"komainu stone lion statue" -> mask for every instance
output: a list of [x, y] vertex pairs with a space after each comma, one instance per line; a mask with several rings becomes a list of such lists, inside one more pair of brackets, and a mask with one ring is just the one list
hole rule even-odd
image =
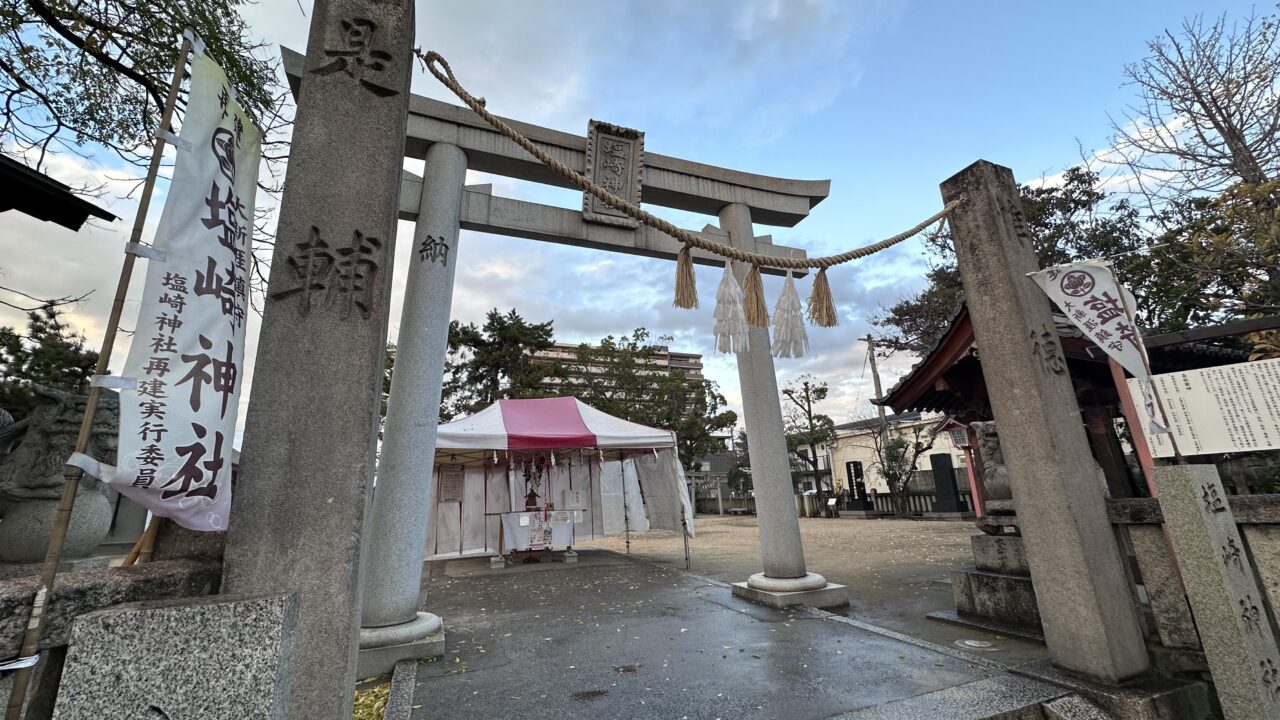
[[[86, 406], [87, 396], [35, 385], [37, 404], [29, 417], [14, 423], [8, 413], [9, 425], [0, 424], [0, 529], [0, 562], [38, 562], [43, 560], [64, 483], [65, 463], [73, 451]], [[81, 481], [63, 554], [67, 558], [84, 557], [101, 542], [111, 527], [111, 507], [100, 481], [85, 474]], [[119, 399], [113, 391], [100, 394], [87, 454], [105, 463], [115, 464], [118, 441]]]

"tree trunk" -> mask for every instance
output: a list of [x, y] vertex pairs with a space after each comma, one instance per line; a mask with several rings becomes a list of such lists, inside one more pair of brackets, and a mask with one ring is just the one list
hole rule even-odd
[[900, 485], [894, 480], [890, 480], [888, 484], [890, 491], [892, 504], [896, 518], [906, 519], [911, 517], [906, 488], [905, 483]]

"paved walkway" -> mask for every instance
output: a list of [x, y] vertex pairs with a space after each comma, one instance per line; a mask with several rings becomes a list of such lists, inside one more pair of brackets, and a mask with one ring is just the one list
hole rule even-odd
[[790, 720], [848, 717], [976, 717], [962, 699], [999, 710], [1052, 694], [1052, 688], [1007, 675], [991, 662], [956, 649], [909, 641], [858, 627], [842, 616], [800, 609], [777, 611], [734, 598], [724, 583], [603, 551], [583, 551], [578, 565], [550, 562], [491, 571], [483, 558], [430, 563], [426, 606], [446, 619], [446, 655], [439, 661], [419, 665], [413, 718], [725, 718], [783, 718]]
[[[928, 612], [954, 609], [949, 571], [973, 566], [970, 537], [978, 533], [971, 522], [801, 518], [800, 525], [808, 569], [850, 588], [850, 607], [841, 613], [858, 620], [946, 646], [972, 639], [991, 644], [984, 656], [1008, 665], [1019, 665], [1048, 657], [1043, 645], [926, 619]], [[739, 582], [762, 568], [755, 517], [698, 516], [695, 523], [697, 537], [691, 542], [692, 572], [727, 582]], [[632, 556], [684, 569], [683, 545], [677, 532], [656, 531], [632, 535]], [[590, 541], [594, 545], [622, 552], [626, 546], [621, 535]]]

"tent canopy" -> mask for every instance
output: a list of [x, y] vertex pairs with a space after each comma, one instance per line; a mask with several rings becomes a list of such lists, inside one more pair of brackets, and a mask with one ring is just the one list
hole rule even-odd
[[[521, 514], [530, 479], [520, 466], [536, 457], [550, 456], [551, 464], [539, 471], [541, 499], [562, 511], [573, 511], [568, 534], [552, 545], [571, 546], [579, 541], [628, 530], [641, 532], [651, 527], [679, 531], [693, 537], [693, 511], [676, 451], [676, 437], [673, 432], [651, 428], [613, 417], [569, 396], [543, 399], [502, 400], [470, 416], [438, 427], [436, 463], [430, 493], [428, 557], [458, 557], [475, 554], [494, 555], [505, 542], [500, 529], [512, 513]], [[448, 483], [442, 473], [449, 471]]]
[[460, 454], [467, 451], [522, 451], [597, 448], [601, 450], [643, 450], [675, 447], [676, 439], [674, 433], [637, 424], [604, 413], [572, 397], [555, 397], [539, 399], [502, 400], [470, 416], [440, 426], [437, 430], [437, 456]]

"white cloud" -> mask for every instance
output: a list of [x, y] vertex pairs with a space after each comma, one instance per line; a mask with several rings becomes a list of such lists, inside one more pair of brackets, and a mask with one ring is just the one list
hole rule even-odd
[[[602, 3], [589, 0], [495, 1], [423, 4], [419, 11], [416, 43], [448, 57], [462, 83], [486, 98], [494, 112], [580, 134], [591, 117], [649, 129], [648, 150], [676, 154], [685, 138], [724, 137], [732, 141], [684, 151], [689, 158], [769, 174], [770, 166], [744, 167], [734, 161], [732, 147], [785, 142], [786, 132], [805, 117], [822, 111], [859, 81], [858, 39], [894, 20], [899, 9], [885, 2], [726, 0]], [[713, 355], [711, 312], [719, 268], [697, 268], [704, 307], [692, 312], [671, 308], [672, 263], [464, 231], [460, 242], [452, 317], [479, 323], [490, 308], [515, 308], [530, 321], [554, 320], [560, 340], [584, 342], [646, 326], [654, 335], [672, 335], [677, 349], [704, 353], [708, 375], [740, 407], [738, 383], [733, 357]], [[94, 289], [93, 297], [73, 310], [72, 320], [95, 346], [100, 341], [134, 204], [124, 200], [110, 206], [126, 220], [75, 234], [10, 213], [0, 217], [2, 276], [34, 295], [61, 295]], [[923, 266], [907, 247], [831, 273], [844, 324], [836, 330], [810, 329], [813, 354], [801, 360], [778, 360], [779, 386], [807, 371], [834, 382], [825, 410], [840, 420], [855, 401], [865, 403], [869, 378], [856, 377], [863, 362], [858, 337], [867, 331], [866, 316], [904, 290], [892, 277]], [[311, 10], [290, 1], [246, 5], [245, 14], [258, 40], [304, 49]], [[494, 183], [494, 194], [567, 207], [581, 206], [577, 192], [470, 172], [468, 183]], [[67, 156], [56, 160], [54, 175], [68, 182], [135, 175], [133, 168], [100, 167]], [[393, 283], [392, 338], [398, 332], [412, 228], [401, 222]], [[776, 242], [818, 249], [845, 245], [843, 238], [808, 237], [803, 222], [797, 230], [756, 229], [774, 233]], [[414, 90], [451, 102], [458, 102], [428, 74], [415, 71]], [[716, 219], [682, 211], [658, 210], [658, 214], [695, 230]], [[255, 316], [249, 322], [248, 355], [256, 350], [258, 323]], [[765, 279], [770, 305], [776, 299], [781, 280]], [[153, 205], [149, 226], [153, 227], [164, 199], [160, 194]], [[21, 323], [20, 314], [0, 312], [3, 324]], [[115, 353], [117, 369], [126, 354], [127, 337]], [[891, 362], [885, 370], [887, 387], [896, 369]], [[252, 382], [252, 364], [243, 375], [247, 386]]]

